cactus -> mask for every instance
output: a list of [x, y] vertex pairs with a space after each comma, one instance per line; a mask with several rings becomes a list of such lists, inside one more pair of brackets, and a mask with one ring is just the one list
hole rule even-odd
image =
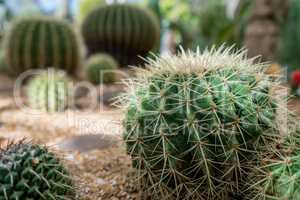
[[299, 172], [300, 168], [300, 155], [299, 157], [300, 150], [299, 146], [300, 142], [300, 131], [297, 118], [292, 117], [291, 120], [289, 116], [286, 126], [287, 124], [284, 140], [278, 143], [277, 148], [263, 155], [259, 160], [259, 165], [251, 170], [250, 176], [246, 179], [245, 190], [245, 199], [258, 200], [293, 200], [300, 199], [300, 176]]
[[24, 18], [17, 21], [13, 24], [9, 33], [5, 39], [5, 56], [7, 64], [10, 68], [11, 74], [18, 75], [27, 70], [31, 69], [53, 67], [63, 69], [69, 73], [75, 73], [76, 68], [80, 65], [80, 47], [75, 33], [68, 24], [55, 19], [42, 17], [36, 18], [32, 17], [30, 18]]
[[62, 71], [46, 70], [48, 71], [42, 71], [41, 74], [33, 78], [29, 83], [27, 89], [27, 94], [28, 102], [31, 108], [47, 112], [51, 112], [64, 111], [67, 106], [68, 106], [70, 102], [71, 92], [71, 83]]
[[283, 156], [275, 160], [271, 161], [261, 169], [266, 171], [261, 177], [265, 177], [259, 182], [262, 182], [258, 191], [257, 190], [256, 199], [263, 200], [274, 200], [278, 199], [283, 200], [293, 200], [300, 199], [300, 176], [299, 172], [300, 168], [300, 155], [292, 155], [290, 156]]
[[72, 185], [72, 181], [66, 169], [58, 157], [53, 154], [45, 147], [40, 146], [22, 141], [22, 142], [10, 144], [5, 148], [0, 149], [0, 200], [42, 199], [65, 200], [70, 199], [74, 199], [75, 195], [74, 189]]
[[246, 53], [242, 51], [235, 54], [231, 49], [221, 48], [203, 52], [189, 53], [182, 52], [179, 56], [168, 56], [154, 59], [150, 59], [146, 69], [139, 69], [138, 75], [135, 81], [130, 80], [128, 92], [118, 100], [126, 111], [124, 123], [124, 139], [127, 145], [127, 152], [131, 156], [133, 165], [139, 176], [141, 189], [150, 194], [157, 199], [190, 199], [223, 200], [241, 192], [243, 179], [247, 176], [247, 169], [255, 165], [256, 160], [264, 151], [268, 151], [273, 148], [274, 142], [279, 136], [278, 126], [275, 119], [275, 113], [278, 107], [277, 102], [272, 93], [272, 88], [278, 86], [276, 79], [263, 75], [264, 68], [263, 64], [254, 64], [253, 59], [246, 59]]
[[100, 52], [108, 53], [116, 59], [121, 66], [136, 64], [142, 61], [138, 56], [145, 56], [155, 45], [159, 39], [159, 23], [154, 14], [147, 10], [128, 4], [114, 4], [97, 8], [90, 13], [83, 22], [82, 29], [82, 34], [90, 55]]
[[90, 81], [95, 84], [104, 83], [113, 83], [116, 79], [116, 72], [118, 64], [116, 62], [111, 56], [104, 54], [96, 54], [94, 55], [88, 59], [87, 64], [87, 74], [89, 81]]

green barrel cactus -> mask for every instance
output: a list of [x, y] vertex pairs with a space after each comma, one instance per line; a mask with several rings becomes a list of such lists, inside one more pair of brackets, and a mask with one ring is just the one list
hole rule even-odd
[[46, 70], [48, 71], [43, 71], [38, 75], [32, 79], [29, 83], [27, 87], [27, 97], [29, 106], [34, 109], [39, 110], [46, 112], [55, 112], [64, 111], [70, 103], [70, 98], [72, 93], [71, 82], [65, 75], [62, 71]]
[[39, 17], [33, 17], [29, 18], [25, 18], [15, 21], [5, 39], [5, 55], [7, 66], [9, 66], [12, 75], [18, 75], [27, 70], [31, 69], [52, 67], [62, 69], [70, 73], [75, 73], [76, 68], [80, 66], [80, 50], [78, 38], [72, 28], [66, 23], [51, 18]]
[[61, 200], [74, 199], [75, 193], [71, 179], [66, 169], [58, 157], [52, 153], [45, 147], [38, 146], [30, 143], [21, 142], [8, 145], [7, 148], [0, 149], [0, 200], [17, 200], [34, 199], [39, 200], [45, 199]]
[[95, 84], [106, 83], [113, 83], [116, 79], [116, 70], [118, 69], [118, 65], [116, 61], [110, 56], [105, 54], [96, 54], [92, 56], [87, 60], [87, 65], [86, 67], [88, 80], [91, 82]]
[[[266, 200], [278, 200], [276, 199], [285, 200], [295, 200], [300, 199], [300, 155], [299, 155], [283, 156], [275, 161], [271, 161], [268, 165], [264, 166], [265, 174], [265, 178], [259, 181], [263, 183], [261, 185], [261, 191], [257, 191], [257, 199]], [[262, 195], [260, 196], [258, 194]]]
[[254, 64], [252, 59], [247, 59], [244, 51], [236, 53], [223, 47], [201, 53], [183, 52], [178, 56], [168, 56], [154, 59], [150, 59], [146, 69], [141, 69], [136, 79], [129, 81], [129, 91], [118, 100], [126, 110], [124, 122], [124, 139], [127, 145], [127, 151], [132, 159], [133, 166], [137, 171], [142, 189], [156, 199], [189, 199], [222, 200], [230, 198], [242, 192], [242, 179], [247, 177], [248, 168], [254, 166], [257, 158], [264, 152], [273, 148], [274, 142], [279, 135], [275, 114], [278, 104], [272, 92], [272, 88], [278, 85], [276, 80], [263, 74], [264, 68], [263, 64]]
[[284, 128], [286, 128], [285, 135], [283, 142], [278, 142], [277, 148], [270, 151], [262, 156], [259, 160], [258, 166], [252, 169], [250, 175], [246, 180], [245, 189], [245, 199], [258, 200], [295, 200], [300, 199], [300, 145], [300, 131], [297, 118], [287, 119], [288, 125]]
[[111, 5], [103, 6], [93, 10], [85, 19], [82, 25], [82, 34], [90, 55], [95, 53], [102, 52], [112, 55], [118, 62], [122, 66], [136, 64], [142, 61], [138, 56], [145, 56], [155, 45], [159, 39], [159, 23], [155, 15], [149, 11], [133, 5], [125, 4], [113, 4]]

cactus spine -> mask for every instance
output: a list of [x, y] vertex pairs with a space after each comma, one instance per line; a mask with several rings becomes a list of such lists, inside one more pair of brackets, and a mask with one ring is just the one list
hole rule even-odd
[[74, 189], [72, 185], [72, 181], [66, 169], [58, 157], [56, 157], [53, 153], [49, 152], [47, 148], [32, 144], [23, 142], [11, 144], [6, 148], [0, 149], [0, 200], [42, 199], [65, 200], [70, 199], [74, 199]]
[[80, 47], [75, 33], [69, 25], [63, 22], [50, 18], [40, 17], [38, 18], [26, 18], [18, 20], [13, 24], [11, 29], [5, 40], [6, 41], [5, 48], [5, 56], [7, 64], [10, 68], [11, 74], [18, 75], [23, 72], [30, 69], [53, 67], [63, 69], [69, 73], [75, 73], [76, 68], [80, 65]]
[[154, 14], [147, 10], [128, 4], [114, 4], [97, 8], [90, 13], [83, 22], [82, 29], [83, 37], [89, 51], [89, 54], [94, 54], [100, 52], [108, 53], [114, 57], [118, 62], [122, 66], [130, 64], [136, 64], [142, 60], [137, 56], [145, 56], [155, 45], [159, 39], [159, 23]]
[[124, 123], [125, 129], [123, 137], [127, 145], [127, 151], [132, 159], [133, 167], [137, 169], [141, 187], [157, 199], [205, 199], [224, 200], [242, 192], [242, 180], [248, 176], [248, 169], [255, 166], [256, 160], [262, 153], [273, 148], [274, 142], [279, 136], [275, 115], [277, 108], [277, 102], [272, 95], [272, 87], [278, 84], [276, 80], [263, 75], [263, 64], [254, 64], [252, 59], [246, 59], [246, 52], [240, 52], [236, 53], [223, 48], [210, 50], [212, 51], [183, 53], [178, 56], [168, 56], [149, 61], [148, 67], [139, 71], [137, 79], [129, 82], [129, 91], [120, 100], [126, 111]]

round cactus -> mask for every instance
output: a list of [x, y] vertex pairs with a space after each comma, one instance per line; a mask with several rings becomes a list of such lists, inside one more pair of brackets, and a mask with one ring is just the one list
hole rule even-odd
[[118, 64], [116, 62], [111, 56], [104, 54], [96, 54], [89, 58], [87, 62], [87, 74], [89, 81], [90, 81], [95, 84], [104, 83], [113, 83], [116, 79], [116, 72]]
[[274, 200], [272, 199], [293, 200], [300, 199], [300, 155], [294, 155], [292, 156], [283, 156], [275, 161], [271, 161], [268, 165], [264, 166], [265, 172], [265, 178], [259, 181], [263, 183], [261, 185], [261, 191], [258, 191], [257, 195], [261, 194], [259, 198], [256, 199], [262, 199]]
[[251, 169], [251, 173], [246, 180], [245, 189], [245, 199], [258, 200], [293, 200], [300, 199], [300, 155], [299, 157], [300, 149], [300, 131], [297, 119], [293, 117], [290, 120], [290, 116], [287, 121], [285, 134], [286, 135], [283, 141], [278, 143], [277, 148], [272, 150], [261, 156], [258, 163], [259, 163], [257, 167]]
[[28, 102], [31, 108], [47, 112], [51, 112], [64, 111], [67, 106], [68, 106], [70, 102], [71, 90], [71, 83], [62, 71], [57, 71], [50, 70], [44, 71], [42, 73], [31, 80], [27, 88], [27, 94]]
[[75, 193], [72, 185], [72, 181], [67, 171], [59, 158], [49, 151], [47, 148], [32, 144], [23, 142], [8, 145], [7, 148], [0, 149], [0, 200], [25, 199], [62, 199], [60, 200], [74, 199]]
[[136, 80], [129, 82], [129, 92], [120, 99], [120, 103], [124, 102], [126, 111], [124, 123], [125, 128], [124, 139], [127, 145], [127, 151], [132, 157], [133, 167], [137, 169], [141, 187], [158, 199], [207, 199], [222, 200], [230, 198], [234, 194], [240, 193], [242, 179], [247, 176], [247, 170], [255, 161], [262, 152], [270, 150], [273, 146], [273, 142], [279, 135], [275, 114], [277, 107], [277, 102], [272, 94], [272, 87], [278, 84], [276, 80], [263, 74], [264, 65], [254, 64], [252, 59], [246, 59], [246, 52], [233, 53], [230, 49], [221, 48], [203, 52], [203, 54], [190, 52], [175, 56], [168, 56], [149, 61], [146, 69], [140, 69]]
[[68, 24], [55, 19], [42, 17], [36, 18], [32, 17], [18, 20], [13, 24], [9, 33], [5, 39], [5, 56], [7, 64], [10, 68], [11, 74], [18, 75], [29, 69], [53, 67], [63, 69], [69, 73], [75, 73], [76, 68], [80, 65], [80, 47], [75, 33]]
[[83, 23], [82, 28], [83, 37], [89, 51], [89, 54], [93, 54], [99, 52], [107, 53], [111, 55], [123, 66], [130, 64], [136, 64], [143, 60], [138, 57], [141, 56], [145, 56], [155, 45], [159, 39], [159, 23], [154, 14], [147, 10], [132, 5], [124, 4], [114, 4], [101, 7], [92, 11], [86, 18]]

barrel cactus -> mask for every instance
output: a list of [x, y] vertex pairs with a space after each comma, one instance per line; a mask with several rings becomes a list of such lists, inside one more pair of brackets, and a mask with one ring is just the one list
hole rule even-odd
[[294, 125], [288, 125], [286, 128], [285, 136], [284, 140], [277, 145], [277, 148], [270, 151], [265, 154], [259, 159], [258, 166], [252, 169], [251, 168], [251, 172], [246, 180], [245, 189], [245, 199], [248, 200], [293, 200], [300, 199], [300, 155], [299, 157], [300, 149], [300, 131], [297, 118], [292, 118], [292, 120], [288, 119], [287, 123], [294, 122]]
[[95, 84], [104, 83], [113, 83], [116, 79], [116, 72], [118, 65], [116, 61], [110, 56], [105, 54], [95, 54], [88, 59], [87, 64], [87, 74], [89, 81], [90, 81]]
[[72, 181], [66, 169], [58, 157], [52, 153], [45, 147], [39, 146], [34, 144], [24, 142], [14, 143], [9, 145], [5, 148], [0, 149], [0, 200], [43, 199], [62, 199], [60, 200], [74, 199], [75, 195]]
[[69, 73], [75, 73], [76, 68], [80, 65], [80, 47], [75, 33], [68, 24], [51, 18], [39, 17], [32, 17], [30, 18], [25, 18], [18, 20], [13, 24], [9, 33], [5, 39], [5, 57], [7, 65], [10, 67], [11, 74], [18, 75], [27, 70], [31, 69], [53, 67], [63, 69]]
[[88, 49], [90, 55], [100, 52], [107, 53], [111, 55], [123, 66], [130, 64], [136, 64], [143, 60], [138, 57], [141, 56], [145, 56], [155, 45], [159, 39], [159, 23], [154, 14], [149, 11], [133, 5], [125, 4], [114, 4], [103, 6], [93, 10], [85, 19], [82, 26], [82, 31], [83, 37]]
[[43, 71], [37, 76], [32, 79], [29, 83], [27, 89], [27, 94], [28, 102], [31, 108], [39, 110], [46, 112], [51, 112], [64, 111], [66, 107], [70, 104], [70, 99], [72, 91], [71, 86], [71, 82], [62, 71], [46, 70], [48, 71]]
[[246, 53], [242, 51], [237, 53], [223, 47], [201, 53], [183, 52], [177, 56], [172, 55], [154, 59], [150, 59], [146, 69], [141, 69], [136, 79], [128, 82], [129, 87], [128, 92], [119, 99], [126, 111], [124, 122], [124, 132], [123, 136], [126, 143], [128, 153], [131, 157], [133, 166], [138, 172], [141, 188], [155, 199], [192, 199], [221, 200], [228, 199], [242, 192], [242, 179], [247, 177], [248, 168], [254, 166], [257, 158], [264, 152], [272, 149], [279, 135], [275, 114], [278, 106], [277, 100], [272, 93], [272, 88], [277, 85], [276, 79], [263, 75], [264, 68], [263, 64], [254, 64], [253, 59], [246, 59]]

